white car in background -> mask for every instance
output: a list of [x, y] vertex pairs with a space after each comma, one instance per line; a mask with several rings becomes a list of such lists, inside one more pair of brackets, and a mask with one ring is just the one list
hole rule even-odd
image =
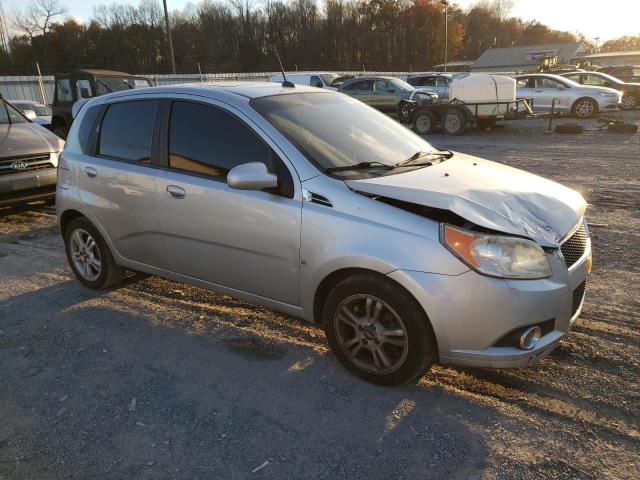
[[[30, 100], [8, 100], [10, 104], [19, 110], [31, 120], [48, 129], [51, 127], [52, 113], [51, 108], [41, 103]], [[33, 112], [35, 116], [29, 113], [29, 111]]]
[[[517, 97], [533, 97], [533, 111], [549, 112], [553, 108], [556, 113], [571, 113], [580, 118], [589, 118], [600, 113], [619, 111], [622, 93], [612, 88], [582, 85], [560, 75], [536, 73], [515, 76]], [[555, 105], [552, 103], [555, 98]]]

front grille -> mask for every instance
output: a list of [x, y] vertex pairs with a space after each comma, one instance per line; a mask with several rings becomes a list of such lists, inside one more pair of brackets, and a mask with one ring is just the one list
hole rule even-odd
[[[0, 175], [16, 174], [30, 171], [34, 171], [46, 169], [55, 168], [52, 162], [51, 164], [50, 153], [44, 154], [28, 155], [0, 158]], [[25, 164], [24, 168], [13, 168], [12, 165], [16, 163], [23, 163]]]
[[586, 281], [585, 279], [573, 292], [571, 317], [573, 317], [576, 313], [580, 307], [584, 298], [586, 287]]
[[584, 222], [583, 222], [575, 233], [563, 243], [561, 244], [560, 249], [563, 255], [567, 268], [570, 268], [581, 258], [585, 251], [587, 242], [586, 228]]

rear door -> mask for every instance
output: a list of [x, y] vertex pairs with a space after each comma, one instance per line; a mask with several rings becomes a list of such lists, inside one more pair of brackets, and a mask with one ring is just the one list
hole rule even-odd
[[159, 220], [158, 199], [156, 191], [156, 175], [158, 171], [154, 159], [155, 153], [152, 147], [159, 102], [154, 99], [115, 102], [105, 106], [99, 121], [96, 144], [89, 155], [83, 155], [79, 162], [78, 179], [81, 200], [87, 207], [94, 222], [105, 232], [120, 255], [129, 260], [160, 268], [166, 267], [162, 237]]
[[[166, 168], [158, 180], [162, 228], [172, 271], [189, 277], [293, 305], [299, 305], [298, 283], [301, 216], [302, 205], [299, 182], [294, 170], [285, 163], [273, 144], [248, 123], [248, 118], [222, 104], [204, 103], [185, 97], [168, 103], [169, 120], [163, 145]], [[232, 189], [226, 183], [227, 172], [233, 167], [248, 162], [264, 162], [269, 171], [278, 175], [280, 185], [277, 190], [267, 192]]]

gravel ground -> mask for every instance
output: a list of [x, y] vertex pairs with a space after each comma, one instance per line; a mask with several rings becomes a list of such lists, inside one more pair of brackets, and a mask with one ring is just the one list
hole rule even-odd
[[640, 478], [640, 313], [637, 289], [640, 278], [640, 135], [588, 132], [582, 135], [545, 135], [543, 122], [534, 120], [455, 138], [436, 134], [429, 138], [437, 145], [503, 162], [561, 181], [583, 192], [590, 204], [588, 211], [596, 254], [582, 317], [557, 350], [531, 368], [499, 371], [435, 367], [415, 385], [384, 389], [363, 383], [343, 370], [327, 350], [322, 329], [272, 311], [183, 284], [148, 276], [134, 275], [116, 290], [93, 292], [75, 282], [65, 260], [53, 210], [43, 204], [0, 211], [0, 479], [86, 479], [333, 478], [368, 479], [477, 478], [560, 479]]

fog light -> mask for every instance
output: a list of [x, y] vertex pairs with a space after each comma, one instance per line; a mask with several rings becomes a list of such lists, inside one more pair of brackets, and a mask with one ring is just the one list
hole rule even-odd
[[541, 336], [541, 327], [535, 326], [525, 330], [520, 337], [519, 344], [522, 349], [529, 350], [533, 349], [537, 344]]

